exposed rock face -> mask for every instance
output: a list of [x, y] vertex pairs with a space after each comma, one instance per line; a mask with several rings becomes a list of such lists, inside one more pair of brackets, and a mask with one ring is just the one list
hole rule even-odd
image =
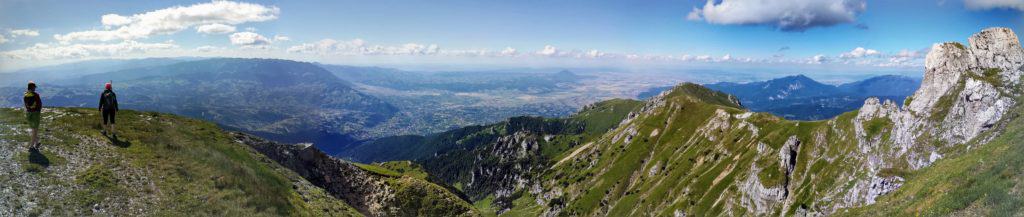
[[[401, 180], [389, 180], [381, 175], [370, 173], [350, 163], [332, 157], [309, 145], [294, 145], [282, 144], [265, 140], [242, 133], [232, 133], [238, 142], [249, 146], [285, 167], [297, 173], [315, 185], [325, 189], [334, 196], [344, 200], [364, 214], [371, 216], [406, 216], [429, 215], [460, 216], [474, 216], [478, 215], [470, 208], [460, 204], [459, 198], [447, 194], [440, 187], [410, 177], [396, 178]], [[409, 182], [410, 184], [396, 187], [393, 182]], [[430, 206], [438, 207], [432, 210]]]
[[344, 200], [362, 212], [374, 216], [385, 216], [397, 214], [398, 208], [385, 206], [393, 201], [394, 191], [381, 180], [354, 165], [331, 157], [309, 145], [290, 145], [282, 144], [235, 132], [235, 137], [241, 143], [250, 146], [279, 164], [294, 171], [314, 184], [323, 188], [340, 199]]
[[[902, 108], [889, 101], [880, 104], [878, 99], [868, 99], [859, 111], [854, 123], [859, 139], [859, 147], [864, 155], [865, 163], [862, 170], [875, 174], [886, 168], [892, 168], [902, 164], [909, 165], [908, 170], [915, 170], [929, 165], [942, 157], [942, 149], [959, 145], [976, 138], [981, 133], [993, 127], [1006, 111], [1017, 103], [1014, 99], [1019, 95], [1021, 68], [1024, 63], [1024, 52], [1015, 34], [1008, 28], [990, 28], [969, 37], [970, 47], [953, 42], [935, 44], [926, 59], [926, 70], [922, 86], [911, 98], [911, 102]], [[843, 197], [843, 207], [874, 203], [876, 197], [898, 189], [903, 181], [903, 177], [880, 177], [872, 175], [869, 179], [858, 180], [852, 190]], [[876, 118], [884, 118], [892, 122], [888, 141], [878, 137], [870, 138], [864, 125]], [[897, 149], [885, 149], [889, 144]]]
[[475, 193], [484, 193], [493, 191], [495, 196], [495, 206], [504, 209], [511, 206], [512, 194], [518, 190], [525, 189], [532, 181], [529, 175], [535, 171], [544, 169], [544, 165], [540, 163], [540, 148], [538, 142], [539, 136], [536, 132], [518, 131], [510, 135], [501, 137], [491, 146], [485, 148], [477, 155], [476, 166], [472, 172], [472, 178], [468, 187]]
[[[1019, 95], [1021, 68], [1024, 63], [1024, 52], [1016, 35], [1009, 28], [989, 28], [968, 38], [970, 46], [966, 47], [958, 43], [950, 42], [934, 45], [926, 60], [926, 74], [921, 87], [912, 98], [912, 102], [904, 109], [908, 114], [902, 114], [897, 124], [899, 137], [895, 142], [905, 152], [917, 143], [922, 134], [926, 133], [949, 145], [961, 144], [974, 138], [1000, 120], [1005, 111], [1016, 104], [1014, 98]], [[915, 169], [928, 165], [930, 155], [918, 155], [916, 159], [908, 159]]]

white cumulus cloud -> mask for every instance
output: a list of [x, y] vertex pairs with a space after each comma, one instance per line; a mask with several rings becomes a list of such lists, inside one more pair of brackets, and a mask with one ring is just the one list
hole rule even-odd
[[0, 44], [3, 44], [9, 41], [10, 40], [6, 39], [3, 35], [0, 35]]
[[603, 52], [596, 50], [593, 49], [585, 53], [585, 56], [589, 58], [598, 58], [606, 56], [607, 54]]
[[854, 22], [857, 15], [866, 10], [866, 2], [862, 0], [776, 0], [772, 1], [758, 0], [708, 0], [702, 8], [694, 8], [686, 17], [690, 20], [702, 20], [713, 24], [736, 25], [768, 25], [784, 31], [801, 31], [815, 27], [831, 26], [837, 24]]
[[510, 47], [505, 47], [499, 54], [502, 56], [514, 56], [518, 54], [518, 53], [517, 49]]
[[130, 24], [132, 21], [132, 19], [128, 17], [123, 16], [116, 14], [107, 14], [102, 16], [101, 17], [101, 23], [106, 26], [118, 26]]
[[539, 55], [544, 56], [556, 56], [560, 54], [559, 50], [555, 47], [551, 45], [545, 45], [545, 46], [542, 50], [535, 52]]
[[[361, 39], [355, 39], [347, 41], [340, 41], [332, 39], [324, 39], [316, 42], [299, 44], [288, 48], [286, 52], [326, 55], [428, 55], [441, 54], [442, 52], [439, 46], [435, 44], [425, 45], [424, 44], [410, 43], [395, 46], [375, 45], [370, 45]], [[481, 51], [452, 51], [452, 54], [464, 55], [476, 53]]]
[[277, 7], [229, 1], [215, 1], [187, 6], [178, 6], [127, 16], [108, 14], [101, 17], [101, 21], [107, 28], [103, 30], [92, 30], [53, 35], [55, 39], [64, 43], [68, 43], [72, 41], [92, 41], [131, 40], [150, 37], [148, 36], [171, 34], [199, 25], [216, 24], [235, 25], [250, 22], [261, 22], [276, 19], [280, 11]]
[[251, 47], [258, 46], [263, 46], [271, 44], [272, 40], [253, 32], [238, 32], [230, 35], [229, 38], [231, 44], [241, 46], [247, 46]]
[[39, 35], [38, 31], [37, 30], [27, 29], [13, 29], [15, 30], [10, 30], [10, 33], [12, 37], [26, 36], [30, 37], [34, 37]]
[[103, 57], [116, 56], [131, 53], [140, 53], [155, 50], [162, 50], [178, 48], [178, 46], [172, 42], [156, 43], [145, 43], [128, 40], [119, 43], [101, 44], [72, 44], [68, 45], [58, 44], [44, 44], [40, 43], [33, 46], [17, 50], [0, 52], [0, 57], [12, 59], [28, 59], [37, 60], [60, 59], [72, 59], [92, 57]]
[[974, 10], [979, 10], [998, 9], [1002, 8], [1009, 9], [1013, 9], [1021, 11], [1024, 11], [1024, 0], [965, 0], [964, 3], [966, 8]]
[[694, 60], [700, 61], [704, 61], [706, 62], [712, 60], [712, 57], [709, 55], [700, 55], [695, 57]]
[[222, 49], [221, 48], [213, 46], [205, 45], [207, 46], [203, 46], [197, 47], [193, 50], [200, 52], [210, 52], [218, 50]]
[[862, 47], [858, 47], [848, 52], [840, 54], [840, 58], [849, 59], [856, 58], [860, 58], [872, 56], [878, 56], [881, 54], [879, 51], [872, 49], [867, 49]]
[[196, 31], [199, 33], [210, 34], [222, 34], [231, 33], [236, 31], [236, 28], [234, 26], [217, 23], [212, 23], [214, 24], [209, 24], [198, 26], [196, 27]]
[[350, 52], [351, 53], [357, 53], [367, 44], [361, 39], [355, 39], [348, 41], [339, 41], [332, 39], [325, 39], [311, 43], [305, 43], [287, 48], [287, 52], [292, 53], [322, 54], [330, 54]]
[[819, 54], [810, 58], [809, 62], [807, 63], [812, 64], [820, 64], [828, 62], [830, 60], [827, 56], [820, 54]]

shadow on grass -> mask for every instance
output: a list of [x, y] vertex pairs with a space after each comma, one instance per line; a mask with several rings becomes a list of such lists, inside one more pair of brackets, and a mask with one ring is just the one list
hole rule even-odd
[[108, 136], [110, 135], [106, 136], [112, 145], [123, 148], [127, 148], [131, 146], [132, 145], [131, 142], [125, 141], [120, 140], [116, 135], [114, 136]]
[[42, 153], [41, 154], [40, 149], [34, 147], [29, 149], [28, 162], [35, 165], [35, 166], [42, 167], [38, 169], [45, 169], [49, 167], [51, 163], [50, 162], [49, 158]]

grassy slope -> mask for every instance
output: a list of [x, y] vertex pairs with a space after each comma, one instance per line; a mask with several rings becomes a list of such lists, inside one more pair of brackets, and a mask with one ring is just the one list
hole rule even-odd
[[1024, 108], [1019, 106], [1007, 113], [1005, 131], [988, 143], [980, 144], [976, 140], [970, 145], [976, 148], [962, 155], [940, 160], [933, 165], [910, 174], [906, 183], [898, 190], [879, 199], [879, 203], [838, 213], [845, 216], [932, 216], [943, 215], [966, 216], [1024, 216], [1024, 141], [1024, 118], [1020, 118], [1024, 112]]
[[[768, 211], [777, 214], [792, 214], [797, 208], [827, 205], [831, 201], [819, 200], [830, 187], [845, 184], [836, 179], [846, 171], [857, 171], [854, 164], [848, 161], [845, 153], [852, 153], [855, 148], [851, 120], [857, 112], [846, 113], [830, 121], [806, 122], [792, 122], [762, 113], [755, 113], [744, 119], [739, 117], [744, 111], [722, 94], [691, 84], [687, 84], [677, 88], [667, 97], [666, 106], [655, 108], [653, 112], [605, 135], [591, 152], [574, 162], [557, 168], [545, 174], [546, 188], [564, 188], [565, 195], [555, 201], [564, 201], [568, 214], [589, 215], [600, 213], [615, 216], [643, 214], [671, 215], [676, 211], [692, 214], [719, 215], [736, 211], [742, 212], [742, 207], [727, 207], [730, 198], [739, 198], [738, 184], [751, 175], [755, 175], [765, 187], [784, 186], [787, 181], [800, 188], [792, 189], [790, 198], [795, 202], [788, 207]], [[786, 178], [784, 169], [779, 164], [779, 150], [791, 135], [802, 141], [791, 181]], [[724, 111], [727, 128], [698, 132], [714, 119], [718, 111]], [[888, 121], [878, 120], [871, 123], [872, 132], [887, 128]], [[613, 139], [617, 135], [628, 135], [631, 127], [636, 130], [631, 142]], [[753, 125], [759, 132], [753, 133], [745, 125]], [[876, 132], [873, 138], [889, 136]]]
[[[23, 193], [16, 195], [38, 202], [38, 206], [20, 208], [12, 211], [56, 215], [89, 214], [95, 211], [121, 215], [191, 215], [264, 216], [268, 215], [315, 216], [329, 215], [360, 216], [354, 209], [310, 184], [294, 173], [281, 167], [245, 146], [234, 142], [228, 135], [214, 124], [170, 115], [145, 112], [123, 111], [118, 115], [120, 140], [110, 140], [99, 133], [99, 114], [93, 109], [60, 109], [44, 111], [43, 149], [39, 152], [26, 150], [27, 135], [14, 129], [24, 127], [23, 112], [11, 109], [0, 109], [1, 141], [16, 154], [15, 159], [2, 159], [2, 164], [21, 167], [16, 176], [0, 175], [0, 183], [12, 184], [16, 190]], [[32, 190], [51, 189], [53, 194], [32, 194]]]
[[[476, 200], [475, 205], [484, 214], [493, 214], [497, 209], [490, 204], [495, 198], [491, 194], [494, 186], [475, 186], [471, 189], [467, 189], [470, 179], [470, 171], [479, 167], [504, 167], [508, 164], [521, 164], [546, 167], [563, 157], [566, 151], [599, 137], [619, 123], [628, 113], [641, 105], [640, 101], [615, 99], [597, 103], [570, 117], [562, 119], [549, 118], [517, 117], [501, 123], [485, 126], [478, 126], [463, 128], [431, 136], [425, 140], [421, 140], [413, 145], [419, 149], [426, 147], [446, 147], [438, 157], [429, 158], [422, 162], [426, 170], [431, 171], [434, 180], [448, 184], [453, 190], [462, 191]], [[534, 138], [530, 141], [537, 141], [539, 149], [536, 156], [522, 162], [501, 162], [492, 155], [488, 151], [500, 137], [509, 136], [517, 131], [529, 131], [528, 135]], [[475, 159], [477, 155], [490, 157], [479, 161]], [[543, 134], [550, 136], [550, 141], [542, 138]], [[391, 165], [391, 161], [382, 165]]]
[[367, 171], [381, 175], [393, 177], [410, 177], [425, 180], [427, 179], [429, 174], [423, 170], [421, 166], [411, 161], [391, 161], [379, 163], [371, 164], [353, 163], [357, 166]]

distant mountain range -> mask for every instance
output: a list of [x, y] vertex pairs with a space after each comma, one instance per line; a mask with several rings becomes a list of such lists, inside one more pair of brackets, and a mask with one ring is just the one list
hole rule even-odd
[[[793, 120], [818, 120], [834, 117], [844, 112], [855, 110], [860, 107], [868, 97], [877, 97], [883, 100], [890, 100], [902, 103], [906, 97], [912, 94], [920, 84], [920, 79], [903, 76], [889, 75], [874, 77], [859, 81], [838, 85], [823, 84], [803, 75], [795, 75], [759, 82], [741, 83], [723, 82], [705, 85], [706, 87], [734, 95], [739, 98], [743, 106], [754, 111], [770, 113]], [[642, 99], [649, 98], [663, 91], [670, 89], [670, 87], [656, 87], [642, 93], [637, 97]]]
[[566, 90], [565, 86], [587, 77], [569, 71], [543, 72], [416, 72], [385, 68], [329, 65], [274, 59], [215, 58], [211, 59], [157, 58], [153, 59], [87, 61], [0, 74], [6, 83], [0, 85], [0, 107], [19, 107], [25, 81], [34, 80], [41, 84], [40, 91], [46, 106], [71, 107], [95, 107], [103, 82], [112, 81], [123, 108], [171, 113], [212, 121], [232, 130], [242, 131], [277, 141], [296, 143], [303, 142], [315, 143], [327, 153], [337, 153], [349, 146], [368, 139], [396, 135], [433, 133], [473, 124], [492, 123], [508, 117], [520, 115], [563, 116], [574, 112], [579, 107], [538, 101], [533, 104], [520, 104], [494, 100], [509, 95], [532, 94], [542, 96], [552, 92]]
[[77, 78], [81, 76], [128, 69], [167, 65], [192, 60], [196, 60], [196, 58], [148, 58], [146, 59], [112, 59], [92, 60], [49, 66], [27, 69], [6, 73], [0, 73], [0, 86], [20, 86], [31, 80], [48, 82], [61, 80], [73, 82], [76, 80], [69, 78]]
[[538, 92], [548, 92], [558, 88], [558, 84], [575, 82], [588, 76], [581, 76], [567, 70], [562, 70], [556, 73], [535, 73], [523, 72], [517, 73], [480, 71], [428, 72], [414, 72], [388, 68], [347, 66], [339, 65], [320, 65], [325, 69], [332, 72], [340, 78], [350, 82], [389, 88], [397, 90], [442, 90], [458, 92], [468, 92], [505, 89], [510, 90]]
[[[292, 142], [311, 142], [319, 145], [326, 151], [335, 151], [350, 143], [354, 142], [363, 129], [377, 125], [394, 115], [398, 111], [395, 107], [374, 97], [359, 92], [351, 88], [351, 84], [314, 64], [287, 60], [218, 58], [142, 67], [109, 72], [84, 75], [40, 87], [46, 106], [94, 107], [104, 82], [112, 80], [122, 108], [166, 112], [213, 121], [230, 129], [244, 131], [279, 141]], [[4, 96], [8, 96], [4, 102], [8, 106], [19, 106], [22, 86], [3, 88]]]

